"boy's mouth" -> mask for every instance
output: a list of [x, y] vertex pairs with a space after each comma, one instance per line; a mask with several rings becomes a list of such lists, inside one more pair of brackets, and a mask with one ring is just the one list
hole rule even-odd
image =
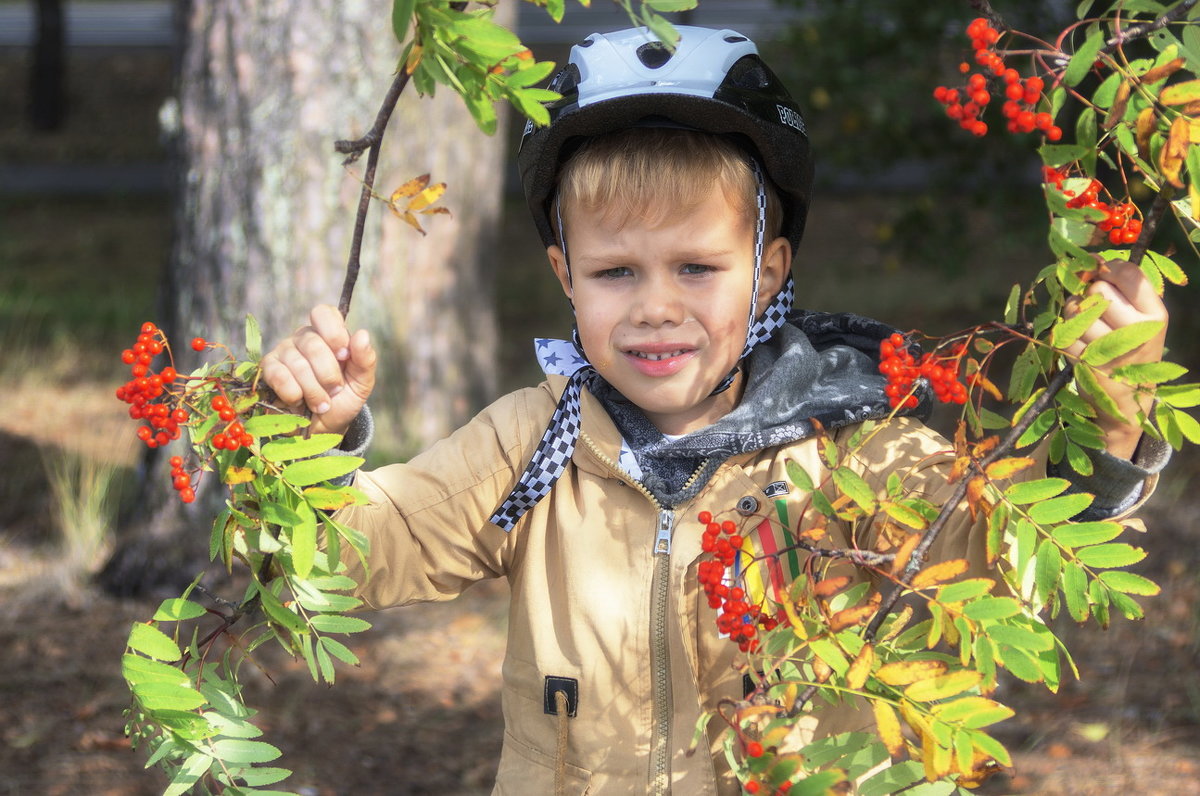
[[650, 361], [661, 361], [681, 356], [689, 350], [687, 349], [678, 349], [673, 351], [661, 352], [652, 352], [636, 350], [632, 350], [627, 352], [629, 354], [640, 359], [644, 359]]

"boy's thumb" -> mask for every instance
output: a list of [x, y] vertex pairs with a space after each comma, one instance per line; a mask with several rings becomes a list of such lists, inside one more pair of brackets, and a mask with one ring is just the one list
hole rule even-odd
[[373, 347], [367, 330], [361, 329], [354, 333], [350, 340], [349, 351], [350, 355], [345, 366], [344, 374], [347, 385], [365, 401], [373, 389], [375, 383], [377, 356]]

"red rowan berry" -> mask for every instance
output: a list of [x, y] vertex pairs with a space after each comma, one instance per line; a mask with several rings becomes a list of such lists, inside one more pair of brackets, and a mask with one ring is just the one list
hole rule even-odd
[[752, 741], [747, 744], [746, 751], [748, 756], [756, 758], [762, 756], [764, 752], [762, 745], [756, 741]]
[[706, 510], [700, 512], [697, 516], [698, 521], [703, 524], [706, 525], [712, 521], [712, 513]]
[[191, 487], [180, 490], [180, 498], [185, 503], [192, 503], [195, 499], [195, 492]]
[[747, 794], [759, 794], [761, 786], [759, 781], [755, 780], [751, 780], [743, 784], [744, 789]]
[[207, 342], [204, 338], [200, 337], [194, 337], [191, 342], [191, 346], [194, 351], [201, 351], [207, 346]]

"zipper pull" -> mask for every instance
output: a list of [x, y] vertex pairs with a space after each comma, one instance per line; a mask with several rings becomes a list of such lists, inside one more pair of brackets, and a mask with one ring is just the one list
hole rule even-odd
[[671, 550], [671, 540], [673, 527], [674, 513], [668, 509], [660, 509], [656, 536], [654, 546], [654, 553], [669, 555]]

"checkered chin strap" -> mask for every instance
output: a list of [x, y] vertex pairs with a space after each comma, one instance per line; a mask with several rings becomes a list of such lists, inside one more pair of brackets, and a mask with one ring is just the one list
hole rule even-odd
[[[592, 385], [600, 376], [585, 356], [576, 329], [574, 336], [573, 367], [563, 392], [532, 458], [513, 489], [491, 517], [489, 521], [509, 532], [524, 514], [550, 492], [554, 484], [563, 473], [575, 449], [581, 429], [580, 401], [583, 389]], [[738, 364], [713, 391], [713, 395], [723, 392], [733, 384], [741, 363], [758, 344], [769, 339], [783, 326], [792, 307], [795, 286], [789, 272], [784, 285], [760, 317], [756, 310], [765, 240], [766, 206], [765, 182], [760, 165], [750, 160], [757, 182], [753, 286], [746, 341]], [[561, 249], [565, 260], [567, 256], [562, 222], [560, 214], [557, 219]], [[538, 341], [539, 345], [553, 341]], [[566, 270], [570, 281], [569, 265]], [[558, 214], [558, 201], [554, 207]]]

